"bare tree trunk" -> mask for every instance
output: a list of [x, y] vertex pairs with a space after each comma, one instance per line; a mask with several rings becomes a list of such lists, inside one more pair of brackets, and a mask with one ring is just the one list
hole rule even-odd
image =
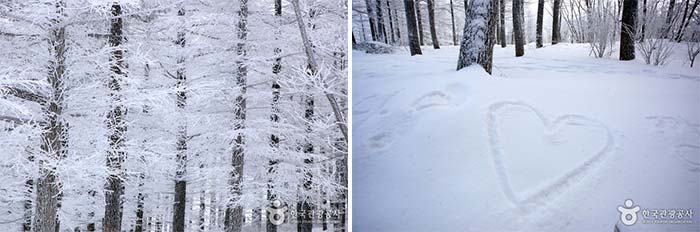
[[[399, 16], [395, 7], [393, 11], [395, 16], [394, 18], [395, 22], [394, 21], [396, 31], [396, 35], [398, 44], [402, 44], [401, 41], [401, 36], [399, 20]], [[390, 1], [392, 0], [388, 0]]]
[[418, 55], [422, 54], [420, 46], [419, 38], [420, 38], [419, 32], [416, 25], [415, 2], [414, 0], [404, 0], [405, 11], [406, 15], [407, 27], [409, 47], [410, 47], [411, 56]]
[[[396, 42], [394, 31], [394, 27], [393, 18], [397, 16], [393, 15], [392, 14], [392, 9], [390, 4], [391, 0], [386, 0], [387, 6], [387, 11], [389, 19], [388, 19], [390, 27], [391, 36], [391, 40], [392, 44], [395, 44]], [[353, 35], [353, 39], [354, 41], [354, 37]]]
[[647, 0], [643, 0], [642, 16], [641, 29], [640, 42], [644, 42], [646, 32], [646, 28], [647, 10]]
[[367, 9], [367, 13], [370, 27], [371, 36], [373, 41], [379, 41], [379, 34], [377, 31], [375, 20], [375, 14], [371, 4], [371, 0], [365, 0], [365, 4]]
[[[271, 118], [273, 130], [277, 128], [279, 120], [279, 115], [280, 111], [279, 107], [280, 91], [281, 87], [279, 83], [279, 74], [281, 71], [282, 66], [281, 62], [281, 58], [276, 58], [272, 68], [272, 93], [271, 114]], [[275, 206], [276, 195], [274, 191], [274, 182], [273, 184], [274, 177], [279, 159], [274, 158], [269, 161], [268, 176], [269, 174], [267, 194], [268, 206], [271, 208]], [[277, 25], [282, 25], [282, 4], [281, 0], [275, 0], [275, 11], [274, 16]], [[266, 210], [266, 231], [269, 232], [277, 232], [277, 226], [269, 219], [274, 218], [274, 214], [268, 210]], [[280, 154], [278, 150], [279, 148], [279, 137], [273, 132], [270, 137], [270, 145], [273, 150], [273, 154]], [[277, 30], [275, 33], [275, 40], [278, 40], [281, 35], [281, 31]], [[274, 51], [275, 55], [280, 55], [282, 50], [279, 48], [275, 48]]]
[[544, 0], [538, 0], [537, 16], [536, 27], [537, 25], [536, 32], [536, 47], [539, 48], [543, 47], [543, 22], [544, 4]]
[[635, 59], [635, 33], [636, 29], [637, 7], [637, 0], [624, 0], [623, 6], [623, 10], [621, 27], [620, 50], [620, 60], [631, 60]]
[[451, 19], [452, 29], [453, 41], [453, 45], [457, 45], [456, 31], [455, 24], [454, 11], [453, 0], [450, 0], [450, 9]]
[[415, 0], [415, 7], [418, 25], [418, 28], [420, 43], [421, 46], [425, 45], [424, 40], [424, 35], [423, 28], [422, 17], [420, 7], [421, 4], [420, 3], [421, 0]]
[[247, 46], [246, 42], [248, 33], [247, 22], [249, 13], [247, 0], [240, 0], [240, 8], [237, 13], [239, 18], [237, 29], [237, 35], [238, 39], [237, 48], [237, 54], [239, 58], [236, 62], [237, 70], [236, 83], [240, 93], [235, 99], [234, 112], [234, 128], [237, 134], [234, 140], [234, 145], [232, 153], [232, 178], [231, 176], [232, 201], [227, 205], [225, 220], [225, 227], [226, 232], [241, 232], [244, 222], [243, 208], [240, 201], [243, 189], [242, 182], [244, 162], [244, 133], [247, 109], [246, 99], [247, 97]]
[[505, 1], [503, 0], [499, 0], [499, 9], [500, 25], [499, 30], [500, 28], [499, 35], [501, 35], [499, 40], [501, 45], [501, 47], [505, 48], [506, 46], [506, 42], [505, 23]]
[[124, 59], [124, 52], [121, 47], [122, 43], [122, 32], [123, 24], [121, 16], [122, 12], [121, 5], [114, 3], [111, 9], [112, 16], [111, 23], [111, 34], [109, 39], [109, 43], [112, 49], [110, 60], [111, 72], [109, 84], [112, 108], [107, 117], [107, 128], [111, 131], [110, 140], [110, 149], [107, 155], [107, 167], [108, 173], [107, 184], [105, 188], [105, 216], [103, 220], [103, 230], [106, 232], [121, 232], [122, 212], [123, 197], [124, 187], [122, 182], [123, 178], [122, 164], [126, 156], [124, 149], [124, 144], [125, 140], [124, 135], [127, 129], [125, 120], [126, 112], [123, 105], [121, 93], [121, 86], [124, 78], [126, 77]]
[[[186, 191], [186, 187], [187, 183], [185, 179], [187, 162], [187, 124], [183, 116], [178, 128], [176, 149], [177, 151], [177, 163], [175, 179], [175, 190], [173, 212], [173, 232], [185, 232]], [[181, 114], [183, 114], [186, 107], [186, 90], [185, 59], [182, 55], [177, 61], [178, 66], [176, 74], [177, 96], [177, 106], [179, 109]], [[177, 35], [176, 45], [181, 48], [185, 48], [186, 42], [185, 37], [184, 18], [186, 11], [183, 6], [178, 10], [177, 14], [182, 24]]]
[[523, 6], [523, 0], [513, 0], [513, 4], [512, 8], [513, 16], [512, 15], [513, 23], [513, 31], [515, 42], [515, 57], [519, 57], [524, 55], [524, 45], [525, 41], [524, 40], [523, 21], [524, 17]]
[[[48, 159], [58, 161], [66, 154], [65, 147], [67, 140], [67, 129], [62, 114], [64, 104], [63, 99], [64, 83], [66, 42], [65, 33], [65, 27], [60, 24], [64, 16], [65, 2], [58, 0], [55, 5], [56, 7], [57, 18], [52, 19], [52, 24], [56, 26], [50, 33], [48, 40], [52, 57], [49, 65], [48, 82], [50, 86], [50, 95], [48, 100], [42, 108], [46, 118], [46, 125], [43, 129], [41, 140], [41, 150], [48, 155]], [[46, 165], [45, 161], [39, 161], [40, 170], [36, 185], [37, 193], [34, 230], [44, 232], [59, 231], [59, 221], [57, 213], [60, 206], [60, 180], [54, 168]]]
[[[24, 214], [23, 216], [22, 231], [27, 232], [32, 231], [32, 218], [34, 214], [33, 209], [33, 200], [32, 200], [34, 189], [34, 177], [30, 174], [26, 176], [25, 186], [26, 190], [25, 195], [26, 199], [24, 201], [23, 206]], [[26, 150], [27, 152], [27, 161], [30, 163], [34, 163], [35, 159], [33, 152], [29, 146]]]
[[670, 0], [669, 3], [669, 7], [667, 13], [666, 24], [670, 24], [673, 18], [674, 12], [675, 0]]
[[684, 12], [682, 20], [677, 34], [676, 35], [676, 41], [680, 43], [685, 33], [685, 29], [688, 25], [692, 19], [694, 14], [695, 10], [700, 2], [700, 0], [696, 0], [693, 5], [689, 12], [688, 9], [688, 5], [690, 0], [686, 0], [686, 3]]
[[560, 42], [560, 16], [561, 0], [554, 0], [553, 3], [553, 21], [552, 32], [552, 45], [554, 45]]
[[459, 60], [458, 58], [457, 71], [475, 63], [482, 66], [486, 72], [491, 73], [493, 56], [493, 46], [495, 42], [495, 24], [497, 23], [496, 14], [496, 0], [473, 0], [470, 4], [468, 13], [465, 22], [463, 37], [461, 42]]
[[383, 43], [388, 43], [387, 35], [385, 27], [384, 18], [382, 10], [382, 7], [381, 0], [376, 0], [376, 10], [378, 22], [377, 23], [378, 27], [377, 27], [379, 35], [381, 38], [378, 40], [385, 42]]
[[433, 0], [427, 0], [429, 19], [430, 29], [432, 42], [434, 49], [439, 49], [439, 42], [437, 36], [436, 28], [435, 23], [434, 4]]

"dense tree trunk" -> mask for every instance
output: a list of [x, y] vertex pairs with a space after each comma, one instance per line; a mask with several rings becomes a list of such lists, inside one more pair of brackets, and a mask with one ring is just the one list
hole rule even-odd
[[538, 0], [537, 16], [536, 25], [536, 47], [539, 48], [543, 47], [543, 24], [544, 4], [544, 0]]
[[110, 149], [107, 155], [107, 168], [108, 172], [107, 183], [105, 189], [105, 216], [103, 220], [103, 230], [106, 232], [121, 232], [123, 193], [124, 190], [122, 164], [126, 156], [124, 144], [125, 140], [124, 136], [126, 132], [127, 128], [125, 120], [126, 113], [122, 100], [121, 91], [123, 80], [126, 76], [126, 67], [124, 63], [124, 52], [121, 47], [123, 38], [122, 37], [123, 24], [122, 19], [122, 10], [121, 5], [114, 3], [111, 8], [112, 17], [111, 22], [111, 31], [109, 42], [111, 48], [110, 65], [110, 80], [108, 84], [110, 91], [112, 110], [108, 113], [107, 120], [107, 127], [111, 134], [109, 138]]
[[636, 29], [637, 7], [637, 0], [624, 0], [623, 6], [623, 10], [621, 27], [620, 50], [620, 60], [631, 60], [635, 59], [635, 33]]
[[515, 57], [519, 57], [524, 55], [524, 45], [525, 41], [524, 40], [523, 21], [524, 17], [523, 6], [523, 0], [513, 0], [512, 12], [513, 12], [512, 16], [513, 22], [513, 31], [515, 43]]
[[491, 73], [493, 56], [493, 46], [495, 42], [495, 24], [497, 23], [496, 14], [496, 0], [473, 0], [470, 5], [465, 22], [463, 36], [460, 47], [460, 53], [457, 66], [457, 71], [475, 63], [482, 66], [486, 72]]
[[396, 31], [396, 35], [398, 44], [401, 44], [401, 36], [399, 20], [399, 16], [397, 12], [396, 8], [394, 8], [394, 12], [393, 10], [395, 16], [394, 19], [395, 20], [394, 23]]
[[[64, 1], [59, 1], [55, 4], [57, 18], [52, 19], [52, 23], [55, 27], [50, 32], [48, 40], [52, 59], [49, 63], [49, 71], [47, 79], [50, 86], [50, 95], [47, 102], [41, 107], [46, 119], [46, 123], [41, 136], [41, 149], [43, 153], [47, 154], [47, 158], [56, 161], [60, 160], [64, 156], [66, 152], [65, 146], [67, 141], [67, 129], [62, 115], [64, 103], [64, 75], [66, 67], [65, 62], [66, 45], [65, 28], [62, 23], [62, 17], [65, 17], [64, 12], [66, 7]], [[40, 170], [36, 185], [36, 207], [34, 221], [34, 230], [44, 232], [59, 231], [59, 222], [57, 213], [60, 206], [60, 181], [55, 169], [45, 164], [46, 161], [39, 160], [39, 164]]]
[[457, 45], [456, 31], [455, 24], [454, 11], [453, 0], [450, 0], [450, 9], [451, 19], [452, 29], [453, 45]]
[[374, 18], [375, 16], [374, 10], [373, 10], [371, 2], [373, 0], [365, 0], [365, 4], [366, 4], [368, 18], [369, 20], [370, 30], [373, 42], [374, 41], [379, 41], [379, 35], [377, 31], [375, 20]]
[[405, 11], [407, 24], [408, 39], [411, 56], [418, 55], [422, 54], [420, 46], [419, 39], [418, 31], [416, 23], [415, 4], [415, 0], [404, 0]]
[[226, 210], [226, 215], [225, 222], [226, 232], [241, 232], [244, 222], [243, 208], [240, 201], [242, 196], [243, 187], [242, 182], [244, 162], [244, 133], [247, 109], [247, 104], [246, 100], [247, 96], [247, 75], [248, 71], [247, 66], [247, 44], [246, 44], [248, 32], [247, 24], [248, 16], [248, 9], [247, 0], [240, 0], [240, 8], [238, 12], [239, 21], [237, 27], [237, 54], [239, 58], [235, 61], [237, 68], [236, 83], [239, 90], [240, 91], [234, 102], [234, 129], [237, 134], [234, 140], [234, 145], [232, 153], [232, 165], [231, 190], [232, 202], [229, 203]]
[[[176, 148], [177, 152], [176, 159], [177, 165], [175, 179], [175, 188], [173, 212], [173, 232], [184, 232], [185, 228], [186, 194], [186, 189], [187, 183], [185, 179], [187, 162], [187, 125], [184, 115], [180, 120], [176, 137]], [[185, 58], [181, 54], [177, 61], [176, 82], [177, 91], [176, 92], [176, 102], [181, 115], [183, 114], [186, 107], [186, 91]], [[175, 43], [181, 49], [185, 48], [186, 43], [185, 36], [184, 19], [186, 11], [183, 6], [178, 10], [177, 14], [183, 28], [179, 29]]]
[[421, 4], [420, 5], [421, 0], [415, 0], [415, 5], [416, 15], [418, 26], [418, 31], [420, 44], [421, 46], [425, 45], [424, 40], [424, 36], [422, 18], [420, 6]]
[[560, 16], [561, 0], [554, 0], [553, 3], [553, 14], [552, 39], [552, 45], [554, 45], [560, 42], [560, 26], [561, 28], [560, 21]]
[[[271, 117], [273, 132], [270, 137], [270, 146], [273, 150], [273, 154], [279, 154], [278, 150], [279, 146], [279, 138], [274, 131], [278, 126], [280, 109], [279, 108], [280, 91], [281, 87], [279, 83], [279, 74], [282, 67], [281, 58], [276, 58], [272, 67], [272, 90]], [[267, 192], [268, 208], [275, 208], [275, 201], [277, 198], [274, 192], [274, 182], [273, 184], [274, 177], [279, 159], [274, 158], [269, 160], [268, 175], [269, 175]], [[277, 25], [282, 25], [282, 4], [281, 0], [275, 0], [274, 5], [275, 9], [274, 18]], [[266, 232], [277, 232], [277, 225], [273, 224], [270, 219], [274, 219], [274, 215], [271, 211], [266, 210]], [[279, 40], [281, 36], [281, 30], [277, 29], [275, 33], [275, 40]], [[282, 52], [281, 48], [274, 48], [274, 54], [279, 56]], [[354, 40], [354, 33], [353, 35], [353, 42]]]
[[378, 19], [377, 26], [378, 32], [380, 37], [379, 40], [385, 42], [383, 43], [388, 43], [387, 34], [385, 27], [384, 18], [382, 8], [381, 0], [376, 0], [376, 5], [377, 21]]
[[439, 49], [439, 42], [437, 36], [435, 21], [434, 4], [434, 0], [427, 0], [429, 19], [430, 29], [432, 42], [434, 49]]
[[387, 13], [389, 18], [388, 19], [390, 27], [391, 37], [391, 43], [394, 44], [396, 43], [396, 39], [394, 31], [394, 25], [393, 18], [397, 16], [393, 15], [392, 14], [392, 9], [390, 4], [391, 0], [386, 0], [387, 6]]
[[505, 48], [506, 46], [506, 42], [505, 23], [505, 0], [499, 0], [499, 10], [500, 24], [499, 29], [500, 29], [499, 33], [500, 37], [499, 42], [500, 40], [501, 47]]

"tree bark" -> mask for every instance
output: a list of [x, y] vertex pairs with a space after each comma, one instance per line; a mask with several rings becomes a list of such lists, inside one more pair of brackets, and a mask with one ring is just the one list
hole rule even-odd
[[523, 21], [524, 15], [523, 8], [523, 0], [513, 0], [513, 17], [512, 15], [513, 23], [513, 29], [515, 44], [515, 57], [519, 57], [524, 55], [524, 42]]
[[[47, 102], [42, 107], [47, 122], [42, 133], [41, 144], [41, 150], [48, 156], [47, 158], [54, 161], [60, 160], [66, 153], [65, 147], [67, 140], [67, 129], [62, 114], [64, 104], [63, 99], [64, 83], [66, 42], [65, 33], [65, 28], [62, 24], [62, 17], [65, 17], [64, 12], [66, 6], [64, 2], [59, 0], [55, 5], [57, 18], [52, 19], [52, 23], [55, 27], [50, 33], [48, 41], [52, 58], [49, 63], [49, 74], [47, 79], [50, 86], [50, 96]], [[40, 170], [36, 185], [37, 193], [34, 230], [43, 232], [58, 231], [60, 227], [57, 213], [60, 206], [60, 181], [55, 168], [46, 165], [44, 161], [40, 160], [39, 163]]]
[[552, 45], [554, 45], [560, 42], [560, 16], [561, 0], [554, 0], [553, 3], [553, 14], [552, 39]]
[[249, 12], [248, 9], [247, 0], [240, 0], [240, 8], [238, 12], [239, 21], [237, 27], [237, 35], [238, 41], [237, 46], [237, 54], [239, 58], [236, 61], [237, 70], [236, 83], [240, 92], [234, 102], [234, 129], [237, 134], [234, 140], [234, 145], [232, 153], [232, 175], [230, 184], [231, 188], [232, 202], [229, 203], [226, 210], [226, 219], [225, 228], [226, 232], [241, 232], [244, 222], [243, 208], [241, 202], [243, 188], [242, 182], [244, 163], [244, 133], [247, 109], [247, 104], [246, 100], [247, 96], [247, 46], [246, 42], [248, 33], [247, 22]]
[[405, 12], [406, 16], [407, 26], [408, 39], [411, 56], [416, 55], [420, 55], [422, 54], [420, 46], [417, 25], [416, 26], [415, 1], [413, 0], [404, 0]]
[[127, 129], [125, 120], [126, 112], [123, 105], [121, 93], [121, 87], [123, 80], [126, 76], [122, 46], [122, 32], [123, 24], [121, 16], [122, 12], [121, 5], [114, 3], [111, 9], [112, 16], [111, 23], [111, 33], [109, 41], [112, 50], [110, 60], [110, 79], [109, 84], [112, 108], [107, 117], [107, 127], [111, 133], [109, 141], [110, 147], [107, 156], [107, 167], [108, 173], [107, 184], [105, 188], [105, 216], [103, 220], [103, 230], [106, 232], [121, 232], [121, 226], [123, 211], [123, 195], [124, 187], [122, 182], [123, 178], [122, 172], [122, 164], [126, 156], [124, 145], [125, 139], [124, 135]]
[[439, 42], [437, 36], [436, 28], [435, 23], [434, 2], [434, 0], [427, 0], [429, 19], [430, 29], [432, 42], [434, 49], [439, 49]]
[[456, 31], [455, 24], [454, 11], [453, 0], [450, 0], [450, 11], [451, 17], [453, 41], [453, 45], [457, 45]]
[[[281, 62], [281, 58], [276, 58], [272, 68], [272, 89], [271, 118], [273, 130], [278, 127], [280, 109], [279, 108], [280, 91], [281, 87], [279, 83], [279, 74], [282, 67]], [[268, 203], [267, 207], [273, 208], [274, 202], [277, 198], [274, 189], [275, 186], [273, 181], [279, 159], [274, 158], [269, 160], [268, 175], [267, 197]], [[275, 0], [274, 5], [275, 9], [274, 18], [277, 25], [282, 25], [282, 5], [281, 0]], [[268, 210], [266, 210], [266, 232], [277, 232], [277, 225], [273, 224], [271, 220], [269, 220], [275, 216]], [[273, 132], [270, 137], [270, 145], [273, 150], [273, 154], [280, 154], [278, 150], [279, 148], [279, 137]], [[278, 40], [281, 35], [281, 30], [277, 30], [275, 33], [275, 40]], [[280, 55], [282, 51], [281, 48], [275, 48], [274, 51], [275, 55]], [[354, 40], [354, 33], [353, 35], [353, 42]]]
[[378, 22], [377, 23], [378, 27], [377, 27], [379, 35], [381, 38], [378, 40], [385, 42], [383, 43], [388, 43], [387, 35], [385, 27], [384, 18], [382, 10], [382, 7], [381, 0], [376, 0], [376, 10]]
[[687, 0], [686, 3], [684, 12], [683, 16], [678, 32], [676, 36], [676, 40], [677, 42], [681, 42], [685, 32], [685, 30], [691, 21], [693, 17], [695, 10], [700, 2], [700, 0], [696, 0], [690, 10], [689, 12], [688, 9], [688, 5], [690, 0]]
[[[184, 232], [185, 228], [186, 194], [187, 183], [185, 179], [187, 162], [187, 124], [183, 116], [179, 123], [176, 141], [176, 148], [177, 152], [176, 159], [177, 163], [175, 179], [175, 190], [173, 212], [173, 232]], [[183, 114], [186, 107], [186, 90], [185, 59], [182, 55], [177, 59], [176, 84], [177, 89], [176, 94], [177, 97], [176, 102], [181, 115]], [[183, 6], [177, 12], [178, 17], [182, 23], [177, 35], [176, 44], [181, 49], [185, 47], [186, 43], [185, 37], [184, 18], [186, 12]]]
[[631, 60], [635, 59], [635, 33], [636, 29], [637, 7], [637, 0], [624, 0], [623, 6], [623, 10], [621, 27], [620, 50], [620, 60]]
[[367, 9], [367, 13], [369, 21], [371, 35], [373, 41], [379, 41], [379, 35], [377, 31], [375, 20], [374, 21], [375, 14], [371, 4], [371, 0], [365, 0], [365, 4]]
[[641, 31], [640, 38], [640, 42], [643, 42], [645, 38], [646, 30], [647, 11], [647, 0], [643, 0], [642, 14]]
[[460, 52], [457, 67], [457, 71], [475, 63], [482, 66], [486, 72], [491, 73], [493, 56], [493, 46], [495, 42], [495, 24], [497, 23], [496, 14], [496, 0], [473, 0], [470, 5], [465, 22], [463, 37], [461, 41]]
[[499, 35], [501, 35], [499, 40], [502, 48], [506, 48], [506, 42], [505, 23], [505, 1], [503, 0], [499, 0], [499, 11], [500, 23], [499, 30], [500, 28]]
[[544, 0], [538, 0], [537, 16], [536, 27], [537, 25], [536, 32], [536, 47], [539, 48], [543, 47], [543, 22], [544, 4]]
[[421, 0], [415, 0], [415, 6], [416, 14], [418, 25], [418, 29], [420, 44], [421, 46], [425, 45], [424, 40], [424, 35], [423, 28], [422, 17], [420, 7], [421, 4], [420, 3]]
[[[396, 40], [394, 31], [394, 27], [393, 18], [397, 16], [393, 15], [392, 14], [392, 9], [390, 4], [391, 0], [386, 0], [387, 6], [388, 19], [390, 27], [391, 37], [391, 43], [394, 44], [396, 43]], [[354, 37], [353, 38], [354, 40]]]

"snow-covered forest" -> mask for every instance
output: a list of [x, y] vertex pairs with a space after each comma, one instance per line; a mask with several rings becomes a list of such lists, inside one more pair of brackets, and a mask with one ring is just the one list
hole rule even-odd
[[352, 132], [352, 182], [353, 228], [362, 231], [694, 231], [700, 231], [700, 69], [695, 60], [700, 52], [700, 12], [698, 0], [365, 0], [353, 0], [352, 13]]
[[147, 0], [1, 0], [0, 5], [0, 187], [0, 231], [278, 231], [345, 230], [348, 190], [347, 167], [348, 41], [347, 37], [348, 3], [344, 0], [267, 0], [253, 1], [181, 0], [177, 1]]

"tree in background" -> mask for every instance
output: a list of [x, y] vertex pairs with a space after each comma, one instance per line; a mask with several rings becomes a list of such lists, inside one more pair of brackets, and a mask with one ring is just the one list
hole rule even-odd
[[513, 30], [515, 45], [515, 57], [519, 57], [524, 55], [524, 46], [525, 42], [524, 39], [523, 22], [524, 24], [523, 0], [512, 0], [513, 4], [512, 8]]
[[636, 25], [637, 11], [638, 9], [637, 4], [637, 0], [624, 0], [623, 4], [622, 21], [621, 27], [620, 48], [620, 60], [633, 60], [635, 57], [635, 39]]
[[435, 12], [434, 0], [427, 0], [428, 11], [431, 37], [432, 41], [432, 46], [433, 44], [434, 49], [439, 49], [439, 43], [436, 30], [435, 19]]
[[415, 4], [415, 0], [404, 0], [404, 5], [407, 22], [406, 24], [407, 26], [409, 45], [411, 56], [418, 55], [422, 54], [420, 46], [421, 44], [419, 41], [419, 32], [416, 23]]
[[470, 5], [465, 22], [463, 36], [460, 47], [460, 52], [457, 65], [457, 71], [475, 63], [482, 66], [486, 72], [491, 73], [493, 56], [493, 46], [495, 42], [495, 35], [496, 13], [495, 0], [473, 0]]

